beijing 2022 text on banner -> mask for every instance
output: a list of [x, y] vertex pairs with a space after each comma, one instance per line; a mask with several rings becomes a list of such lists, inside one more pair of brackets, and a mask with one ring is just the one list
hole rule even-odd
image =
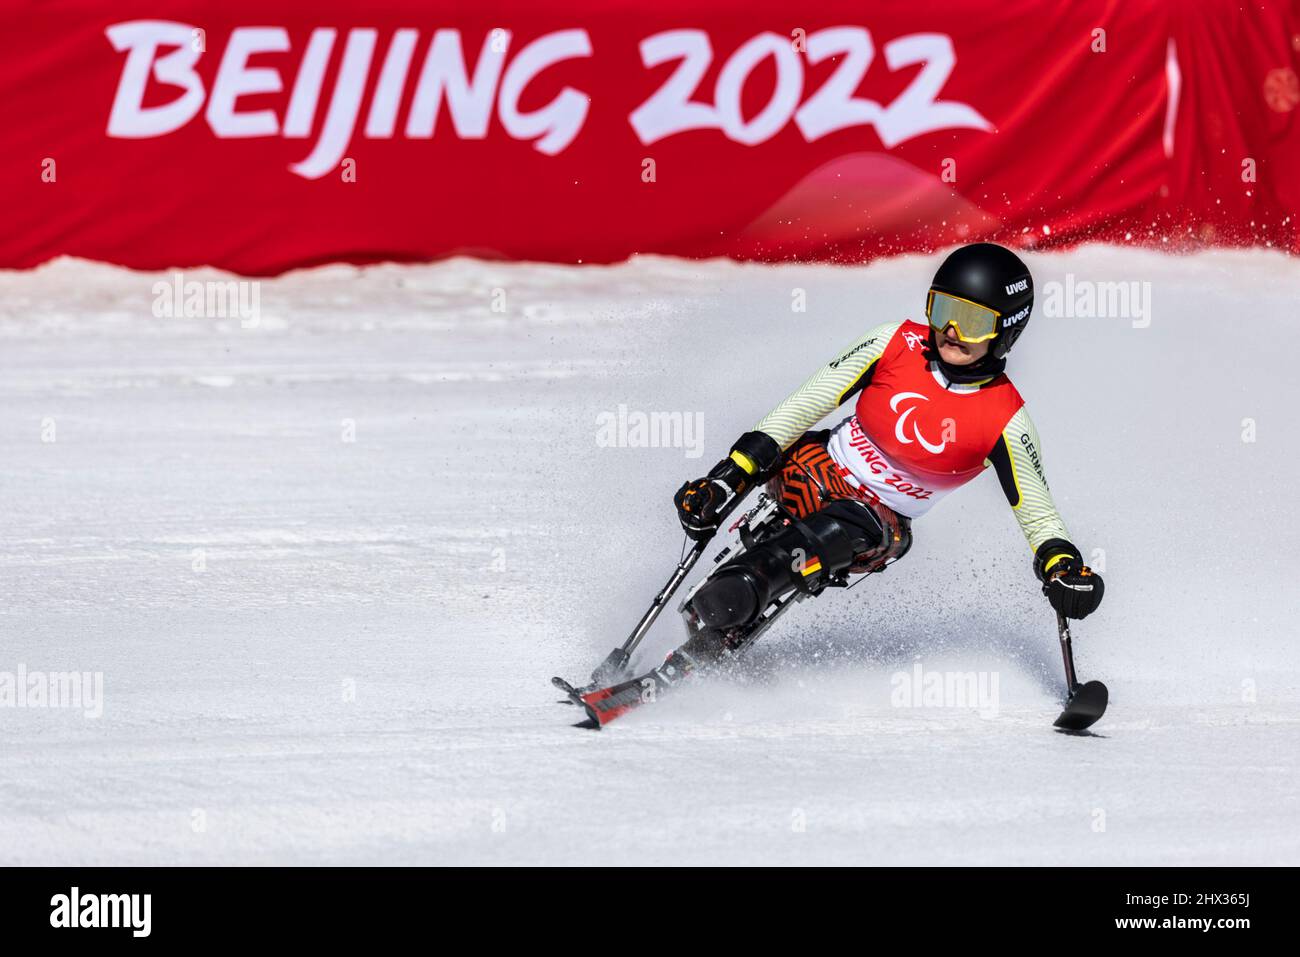
[[268, 13], [256, 2], [48, 0], [5, 4], [1, 17], [0, 101], [6, 103], [1, 166], [8, 226], [0, 235], [0, 267], [30, 267], [65, 254], [149, 269], [209, 264], [248, 275], [331, 261], [424, 260], [458, 254], [569, 262], [614, 262], [635, 253], [847, 261], [983, 238], [1024, 247], [1095, 240], [1166, 246], [1249, 244], [1300, 249], [1299, 6], [1292, 0], [1131, 0], [1127, 2], [829, 2], [802, 9], [766, 0], [633, 4], [624, 0], [314, 3]]

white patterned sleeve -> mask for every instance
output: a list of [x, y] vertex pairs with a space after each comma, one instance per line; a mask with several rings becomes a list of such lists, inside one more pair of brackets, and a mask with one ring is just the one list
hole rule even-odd
[[870, 371], [902, 323], [894, 322], [876, 326], [854, 341], [833, 360], [820, 368], [755, 426], [756, 430], [773, 437], [783, 450], [788, 448], [804, 433], [864, 386], [869, 378]]

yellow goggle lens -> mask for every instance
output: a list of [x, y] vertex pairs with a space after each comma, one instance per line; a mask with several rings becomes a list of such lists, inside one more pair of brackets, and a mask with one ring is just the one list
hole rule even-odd
[[950, 324], [955, 328], [958, 338], [964, 343], [977, 343], [992, 339], [997, 333], [1000, 313], [982, 305], [931, 289], [927, 301], [926, 313], [930, 324], [937, 332], [943, 332]]

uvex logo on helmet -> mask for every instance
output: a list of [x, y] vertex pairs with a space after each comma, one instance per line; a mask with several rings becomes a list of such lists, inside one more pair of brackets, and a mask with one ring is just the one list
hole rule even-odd
[[1004, 328], [1014, 325], [1027, 317], [1031, 310], [1031, 306], [1025, 306], [1016, 313], [1003, 319], [1002, 326]]
[[1015, 282], [1004, 286], [1006, 294], [1011, 295], [1028, 289], [1029, 283], [1028, 277]]

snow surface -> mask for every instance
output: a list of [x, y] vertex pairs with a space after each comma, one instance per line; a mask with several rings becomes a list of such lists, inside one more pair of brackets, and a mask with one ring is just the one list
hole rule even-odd
[[[1085, 550], [1104, 549], [1107, 602], [1075, 631], [1080, 673], [1109, 683], [1112, 707], [1091, 738], [1053, 733], [1062, 681], [1053, 618], [1034, 586], [1029, 553], [991, 473], [949, 497], [917, 523], [914, 551], [887, 574], [799, 607], [758, 645], [742, 673], [699, 684], [596, 733], [579, 730], [547, 681], [553, 673], [580, 680], [624, 636], [680, 554], [670, 496], [814, 369], [871, 324], [916, 315], [936, 257], [906, 257], [858, 268], [641, 259], [611, 268], [453, 261], [421, 267], [324, 267], [261, 283], [262, 321], [154, 318], [153, 275], [70, 261], [0, 277], [2, 670], [97, 670], [105, 676], [102, 718], [67, 709], [0, 707], [0, 864], [302, 863], [1300, 864], [1300, 665], [1297, 661], [1295, 329], [1300, 263], [1271, 252], [1214, 252], [1187, 258], [1100, 247], [1029, 257], [1039, 286], [1066, 278], [1151, 282], [1154, 319], [1144, 330], [1126, 320], [1035, 317], [1010, 366], [1043, 435], [1048, 476], [1073, 537]], [[891, 706], [892, 676], [925, 669], [997, 673], [998, 712]], [[703, 449], [600, 447], [598, 415], [630, 409], [702, 415]], [[639, 659], [652, 662], [681, 640], [681, 622], [666, 612]], [[1254, 419], [1258, 440], [1243, 442], [1243, 419]]]

